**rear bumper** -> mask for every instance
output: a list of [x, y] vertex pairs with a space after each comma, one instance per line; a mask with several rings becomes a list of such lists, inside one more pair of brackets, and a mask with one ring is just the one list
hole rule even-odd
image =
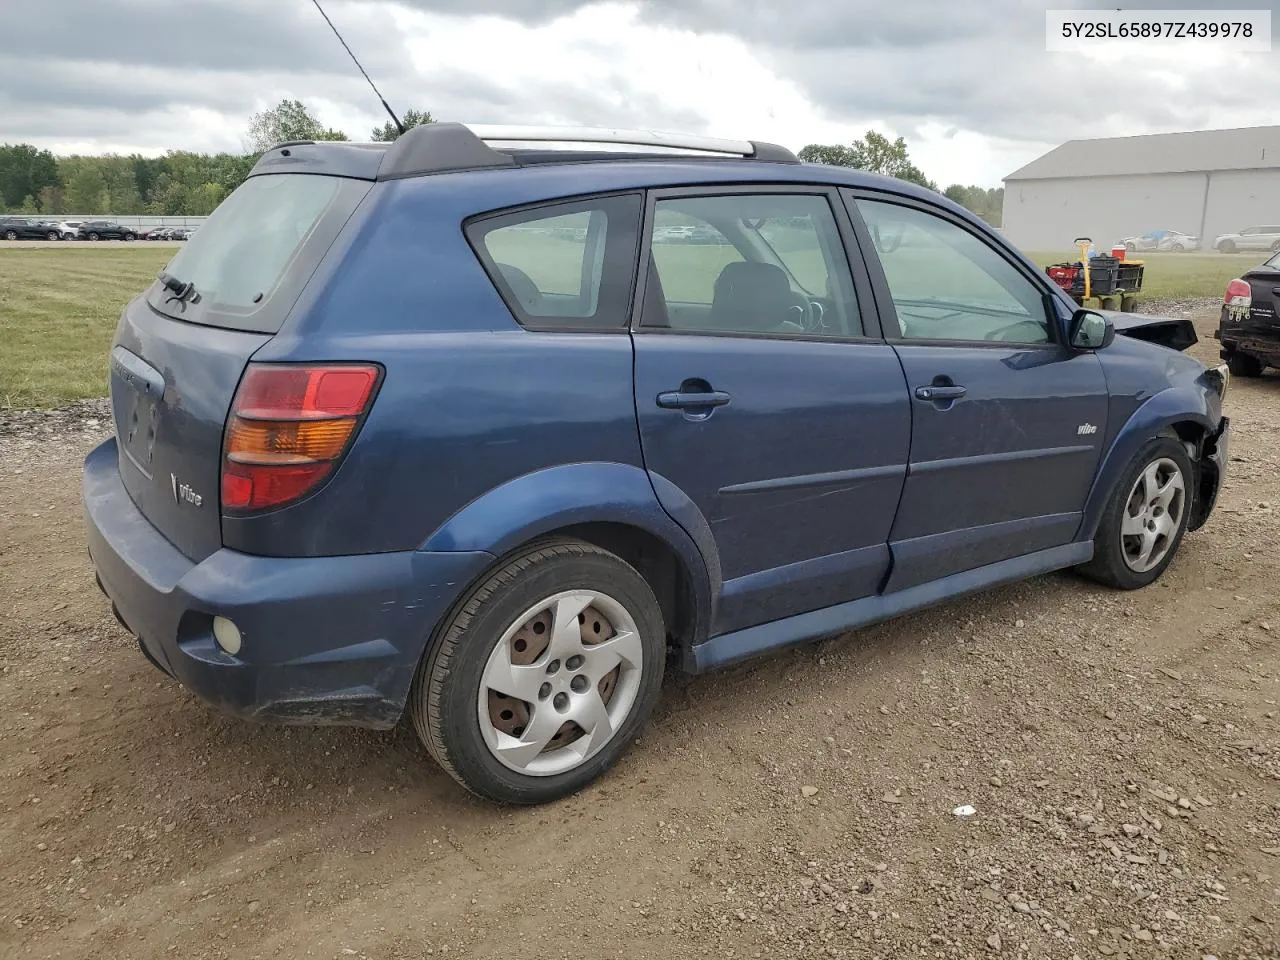
[[[495, 558], [484, 552], [403, 552], [316, 558], [270, 558], [223, 549], [194, 564], [163, 537], [136, 508], [120, 480], [116, 442], [111, 439], [91, 452], [85, 462], [83, 489], [88, 542], [99, 584], [151, 662], [209, 703], [240, 717], [293, 723], [354, 725], [385, 728], [395, 725], [403, 710], [416, 666], [433, 629], [461, 593]], [[213, 641], [213, 616], [229, 617], [239, 628], [244, 642], [237, 656], [228, 655]]]

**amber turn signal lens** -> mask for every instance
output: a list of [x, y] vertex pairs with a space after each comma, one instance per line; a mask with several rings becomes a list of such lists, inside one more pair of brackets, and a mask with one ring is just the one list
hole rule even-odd
[[249, 420], [238, 417], [233, 420], [227, 440], [227, 456], [232, 462], [259, 464], [296, 464], [332, 460], [340, 454], [351, 435], [357, 421], [354, 417], [326, 420], [295, 421]]

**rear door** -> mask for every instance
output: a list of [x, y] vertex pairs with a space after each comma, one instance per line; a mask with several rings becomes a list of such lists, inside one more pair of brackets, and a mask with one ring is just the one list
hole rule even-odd
[[132, 499], [149, 521], [190, 559], [199, 561], [221, 546], [220, 476], [223, 430], [234, 394], [248, 359], [277, 332], [323, 254], [370, 187], [367, 182], [319, 175], [274, 174], [251, 177], [218, 207], [199, 234], [163, 270], [177, 285], [192, 284], [183, 294], [159, 281], [127, 306], [120, 320], [110, 360], [110, 388], [122, 479]]
[[711, 527], [724, 581], [712, 632], [721, 633], [877, 593], [889, 567], [887, 540], [902, 487], [909, 444], [909, 409], [901, 365], [879, 334], [864, 273], [851, 274], [846, 253], [848, 224], [836, 195], [815, 187], [788, 191], [772, 187], [658, 191], [649, 198], [643, 294], [634, 336], [636, 405], [645, 461], [660, 500], [675, 519], [687, 518], [689, 502]]
[[894, 565], [886, 591], [892, 592], [958, 572], [1073, 541], [1106, 435], [1107, 385], [1097, 357], [1064, 346], [1060, 321], [1051, 312], [1048, 283], [962, 220], [933, 205], [875, 193], [850, 191], [847, 195], [863, 242], [884, 330], [902, 362], [912, 399], [910, 467], [901, 503], [890, 536]]

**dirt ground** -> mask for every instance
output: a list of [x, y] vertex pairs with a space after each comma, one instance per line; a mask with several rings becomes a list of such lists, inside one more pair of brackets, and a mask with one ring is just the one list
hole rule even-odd
[[[499, 809], [469, 798], [429, 761], [410, 733], [256, 727], [218, 716], [147, 664], [95, 588], [83, 545], [78, 490], [80, 457], [109, 427], [93, 411], [9, 423], [0, 447], [0, 957], [15, 958], [828, 957], [869, 958], [1280, 957], [1280, 418], [1280, 376], [1233, 384], [1228, 405], [1235, 427], [1231, 475], [1217, 512], [1156, 586], [1124, 595], [1064, 574], [1047, 576], [712, 676], [670, 678], [654, 723], [614, 771], [580, 795], [538, 810]], [[1201, 358], [1215, 356], [1208, 312], [1200, 312]]]

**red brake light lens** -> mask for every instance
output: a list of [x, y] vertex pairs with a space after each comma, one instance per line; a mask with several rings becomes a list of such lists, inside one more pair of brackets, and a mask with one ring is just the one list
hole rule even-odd
[[222, 508], [231, 511], [252, 511], [278, 507], [303, 497], [327, 477], [350, 445], [362, 417], [370, 407], [381, 369], [370, 364], [297, 365], [291, 364], [250, 364], [234, 399], [225, 437], [221, 484]]
[[1252, 290], [1249, 283], [1241, 279], [1232, 279], [1227, 286], [1223, 303], [1229, 306], [1250, 307], [1252, 298]]

